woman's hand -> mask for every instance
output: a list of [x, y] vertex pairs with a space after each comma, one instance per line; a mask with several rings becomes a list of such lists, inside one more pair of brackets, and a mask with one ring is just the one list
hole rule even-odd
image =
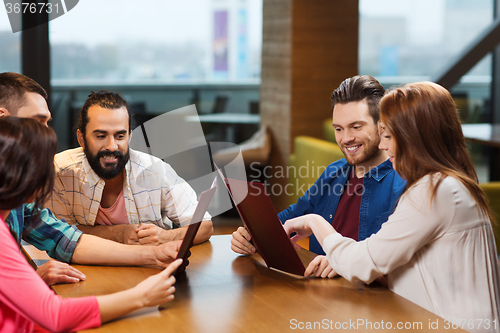
[[86, 280], [86, 276], [81, 272], [75, 268], [65, 263], [55, 260], [49, 260], [49, 261], [38, 267], [36, 271], [39, 276], [50, 286], [59, 283], [76, 283], [82, 280]]
[[231, 245], [231, 249], [235, 252], [240, 254], [251, 255], [255, 254], [256, 250], [254, 246], [251, 242], [251, 236], [246, 228], [240, 227], [232, 234]]
[[321, 216], [316, 214], [309, 214], [294, 218], [286, 221], [284, 225], [285, 232], [290, 236], [293, 232], [297, 233], [291, 239], [292, 243], [296, 249], [300, 247], [296, 242], [311, 235], [313, 233], [321, 245], [323, 244], [323, 240], [329, 235], [336, 232], [334, 228]]
[[304, 276], [307, 277], [314, 275], [314, 276], [324, 278], [332, 278], [338, 275], [336, 271], [333, 270], [328, 261], [326, 257], [327, 256], [319, 255], [313, 259], [308, 266], [305, 271]]
[[296, 249], [302, 248], [296, 243], [299, 241], [310, 236], [313, 232], [306, 222], [308, 220], [303, 218], [306, 216], [301, 217], [296, 218], [289, 220], [287, 220], [283, 226], [288, 236], [291, 236], [292, 232], [296, 234], [290, 238], [293, 245]]
[[174, 298], [175, 287], [173, 285], [176, 279], [172, 275], [182, 263], [182, 259], [177, 259], [161, 272], [146, 279], [133, 288], [112, 294], [100, 296], [97, 296], [101, 317], [101, 322], [105, 322], [123, 315], [143, 307], [155, 306], [173, 300]]
[[137, 285], [134, 289], [142, 294], [143, 302], [143, 306], [154, 306], [173, 300], [174, 298], [175, 287], [173, 286], [176, 280], [174, 276], [172, 275], [175, 271], [182, 263], [182, 259], [177, 259], [161, 272], [148, 278]]

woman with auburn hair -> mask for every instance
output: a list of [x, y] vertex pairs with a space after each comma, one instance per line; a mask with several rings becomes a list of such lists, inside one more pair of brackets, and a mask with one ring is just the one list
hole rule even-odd
[[[0, 240], [0, 315], [0, 332], [32, 332], [36, 325], [52, 332], [80, 330], [100, 326], [100, 324], [145, 306], [155, 306], [173, 299], [175, 278], [171, 275], [183, 260], [177, 260], [160, 273], [150, 277], [131, 289], [109, 295], [63, 299], [55, 294], [30, 266], [20, 252], [19, 241], [3, 220], [11, 210], [27, 202], [34, 202], [35, 207], [40, 207], [52, 191], [54, 176], [53, 158], [56, 150], [57, 140], [54, 132], [34, 119], [10, 117], [0, 117]], [[31, 221], [37, 221], [35, 215]]]
[[291, 240], [295, 242], [313, 233], [321, 243], [330, 264], [334, 270], [348, 280], [370, 283], [382, 275], [387, 275], [389, 289], [449, 321], [454, 321], [463, 328], [475, 332], [500, 332], [499, 274], [494, 236], [491, 224], [493, 219], [484, 194], [477, 184], [477, 177], [467, 151], [457, 111], [449, 92], [439, 85], [429, 82], [407, 84], [391, 91], [382, 98], [380, 107], [381, 127], [381, 142], [379, 148], [387, 151], [395, 169], [408, 183], [394, 212], [378, 233], [361, 242], [342, 237], [320, 216], [311, 214], [286, 221], [284, 227], [288, 234], [297, 233]]

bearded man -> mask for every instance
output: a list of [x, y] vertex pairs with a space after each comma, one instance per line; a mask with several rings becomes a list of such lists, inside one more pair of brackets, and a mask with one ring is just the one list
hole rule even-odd
[[[307, 214], [317, 214], [328, 220], [341, 235], [360, 241], [377, 232], [392, 213], [397, 201], [407, 184], [394, 170], [386, 152], [378, 149], [380, 139], [378, 130], [379, 116], [379, 102], [385, 93], [384, 89], [376, 79], [370, 76], [365, 75], [348, 78], [332, 93], [331, 100], [333, 107], [332, 125], [335, 130], [336, 141], [346, 157], [330, 164], [310, 189], [294, 204], [290, 206], [278, 215], [282, 223], [290, 219]], [[309, 238], [309, 250], [320, 255], [309, 266], [305, 271], [323, 277], [332, 277], [331, 270], [321, 247], [313, 234]], [[255, 254], [255, 248], [251, 242], [251, 236], [245, 228], [241, 227], [233, 233], [231, 244], [233, 251], [242, 254]]]
[[[77, 138], [81, 147], [64, 151], [55, 156], [56, 177], [52, 198], [46, 204], [58, 218], [64, 219], [86, 233], [128, 244], [142, 244], [155, 245], [183, 239], [187, 228], [186, 224], [190, 222], [197, 204], [196, 194], [189, 184], [179, 177], [170, 165], [153, 156], [128, 148], [132, 133], [130, 126], [132, 117], [128, 103], [117, 92], [101, 91], [91, 93], [80, 111]], [[195, 243], [203, 242], [210, 238], [213, 229], [210, 215], [206, 213], [195, 239]]]

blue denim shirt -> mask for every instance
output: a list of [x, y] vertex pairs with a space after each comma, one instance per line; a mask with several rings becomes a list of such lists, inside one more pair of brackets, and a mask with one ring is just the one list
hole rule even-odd
[[[406, 183], [393, 168], [391, 161], [387, 160], [365, 174], [363, 182], [364, 189], [360, 206], [358, 241], [363, 240], [378, 231], [394, 210], [398, 199], [404, 190]], [[278, 214], [282, 223], [289, 219], [312, 213], [320, 215], [332, 224], [333, 219], [347, 180], [352, 168], [344, 158], [329, 165], [315, 183], [297, 202]], [[309, 250], [318, 254], [324, 254], [323, 248], [312, 234], [309, 238]]]

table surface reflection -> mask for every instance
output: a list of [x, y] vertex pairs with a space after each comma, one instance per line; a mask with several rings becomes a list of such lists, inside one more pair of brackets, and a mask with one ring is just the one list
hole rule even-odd
[[[297, 277], [267, 268], [260, 256], [239, 256], [230, 249], [230, 235], [212, 236], [210, 241], [193, 247], [189, 265], [185, 276], [176, 282], [175, 300], [162, 306], [138, 311], [90, 331], [95, 332], [282, 332], [314, 325], [320, 330], [356, 324], [356, 330], [361, 332], [384, 331], [391, 325], [393, 329], [400, 325], [407, 325], [406, 331], [428, 331], [430, 323], [439, 326], [433, 332], [445, 331], [445, 322], [435, 315], [382, 287], [354, 286], [342, 278], [322, 279]], [[150, 268], [126, 267], [108, 267], [73, 265], [87, 275], [87, 280], [76, 284], [57, 285], [52, 288], [63, 297], [107, 294], [129, 288], [158, 270]], [[306, 250], [300, 250], [299, 255], [304, 258], [313, 258], [313, 254]]]

